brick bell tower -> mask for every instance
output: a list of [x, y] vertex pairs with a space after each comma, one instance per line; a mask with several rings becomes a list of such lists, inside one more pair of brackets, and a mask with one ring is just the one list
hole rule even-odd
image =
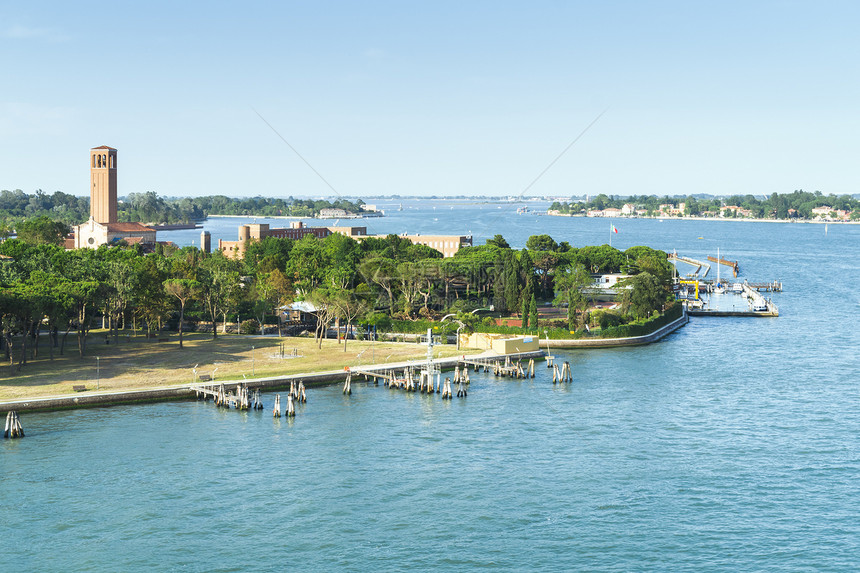
[[117, 150], [107, 146], [92, 148], [90, 153], [91, 179], [91, 218], [98, 223], [107, 224], [117, 222]]

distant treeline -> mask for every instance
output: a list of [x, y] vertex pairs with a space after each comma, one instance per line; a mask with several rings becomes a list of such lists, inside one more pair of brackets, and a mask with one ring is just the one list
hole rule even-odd
[[[691, 195], [683, 197], [653, 196], [637, 196], [623, 197], [601, 194], [587, 201], [555, 202], [550, 208], [564, 214], [573, 214], [584, 213], [590, 210], [602, 210], [608, 208], [621, 208], [626, 204], [633, 204], [637, 209], [646, 210], [649, 216], [658, 215], [661, 205], [671, 205], [677, 208], [683, 203], [684, 207], [683, 215], [694, 216], [718, 216], [722, 207], [733, 206], [749, 211], [751, 217], [765, 219], [813, 218], [812, 208], [827, 206], [833, 209], [851, 212], [853, 220], [860, 218], [860, 201], [849, 195], [823, 195], [819, 190], [813, 193], [797, 190], [789, 194], [774, 193], [765, 199], [759, 199], [752, 195], [736, 195], [720, 198], [702, 198]], [[740, 216], [733, 210], [728, 210], [729, 216]]]
[[[187, 198], [166, 198], [158, 196], [155, 192], [132, 193], [118, 202], [118, 220], [123, 221], [136, 221], [155, 224], [164, 223], [189, 223], [202, 220], [211, 215], [283, 216], [314, 217], [324, 208], [338, 208], [358, 213], [365, 202], [339, 199], [333, 201], [288, 198], [284, 199], [259, 197], [247, 198], [233, 198], [221, 195]], [[39, 189], [32, 195], [19, 190], [1, 190], [0, 195], [0, 229], [13, 229], [17, 221], [43, 216], [70, 225], [82, 223], [89, 218], [90, 198], [71, 195], [58, 191], [48, 194]]]

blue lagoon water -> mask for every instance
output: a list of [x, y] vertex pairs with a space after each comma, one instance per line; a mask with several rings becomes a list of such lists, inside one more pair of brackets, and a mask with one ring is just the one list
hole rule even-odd
[[[27, 438], [0, 442], [0, 571], [312, 571], [491, 570], [852, 571], [860, 567], [860, 429], [858, 296], [860, 227], [789, 224], [633, 220], [616, 222], [615, 247], [644, 244], [701, 258], [717, 252], [740, 261], [743, 278], [784, 281], [785, 292], [773, 295], [782, 315], [775, 319], [693, 317], [688, 325], [659, 343], [631, 349], [555, 352], [572, 365], [574, 383], [555, 387], [542, 364], [535, 380], [517, 381], [474, 373], [468, 398], [449, 401], [357, 383], [348, 398], [336, 387], [312, 389], [294, 420], [272, 420], [270, 394], [264, 412], [221, 411], [209, 403], [187, 402], [22, 415]], [[609, 242], [608, 221], [516, 215], [513, 206], [404, 204], [404, 211], [366, 223], [376, 232], [469, 233], [480, 243], [499, 232], [517, 247], [531, 234], [546, 233], [577, 246]], [[238, 220], [207, 222], [228, 232], [232, 240]]]

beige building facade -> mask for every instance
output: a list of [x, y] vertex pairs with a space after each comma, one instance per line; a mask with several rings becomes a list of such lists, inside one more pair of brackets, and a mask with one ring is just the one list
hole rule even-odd
[[[309, 227], [304, 225], [302, 221], [292, 222], [289, 228], [272, 228], [267, 224], [250, 224], [238, 226], [238, 237], [236, 241], [218, 240], [218, 249], [226, 255], [235, 258], [243, 258], [249, 241], [259, 241], [267, 237], [286, 238], [298, 240], [310, 234], [321, 239], [335, 233], [344, 235], [359, 241], [371, 237], [384, 238], [386, 235], [368, 235], [366, 227], [357, 226], [337, 227]], [[462, 246], [472, 246], [472, 236], [431, 235], [404, 235], [399, 236], [416, 244], [424, 245], [439, 251], [445, 257], [453, 257]]]
[[302, 221], [291, 222], [290, 228], [270, 228], [270, 224], [251, 224], [238, 226], [238, 241], [229, 241], [218, 239], [218, 249], [228, 256], [235, 258], [243, 258], [247, 245], [251, 241], [258, 241], [270, 237], [299, 240], [306, 236], [311, 235], [321, 239], [336, 233], [355, 238], [368, 236], [366, 227], [307, 227]]
[[427, 246], [441, 252], [445, 258], [452, 257], [458, 252], [461, 247], [468, 246], [472, 246], [472, 236], [430, 235], [401, 235], [401, 237], [409, 240], [414, 244], [419, 244]]

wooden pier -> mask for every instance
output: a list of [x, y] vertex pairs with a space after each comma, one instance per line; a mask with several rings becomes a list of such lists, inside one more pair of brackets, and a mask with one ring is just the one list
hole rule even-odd
[[765, 283], [746, 283], [749, 287], [757, 291], [762, 292], [782, 292], [783, 288], [782, 282], [778, 281], [772, 281]]
[[[234, 392], [227, 392], [223, 383], [218, 385], [194, 385], [189, 388], [196, 393], [198, 399], [202, 398], [205, 400], [211, 397], [216, 406], [229, 407], [233, 407], [240, 410], [247, 410], [251, 409], [251, 393], [249, 389], [245, 384], [238, 384]], [[254, 409], [262, 409], [259, 390], [255, 390], [254, 395]]]
[[737, 261], [731, 261], [711, 256], [707, 256], [707, 260], [713, 262], [727, 266], [732, 267], [734, 277], [737, 277], [739, 273], [739, 265]]

